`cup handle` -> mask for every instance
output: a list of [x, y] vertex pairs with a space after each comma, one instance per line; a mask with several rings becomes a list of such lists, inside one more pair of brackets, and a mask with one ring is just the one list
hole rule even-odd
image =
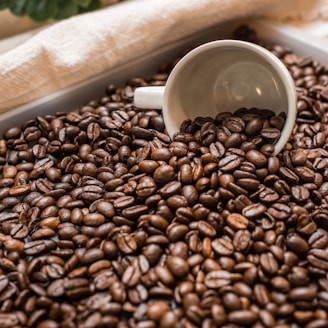
[[148, 86], [144, 87], [139, 87], [135, 89], [134, 94], [134, 103], [137, 108], [144, 109], [162, 109], [163, 107], [163, 99], [165, 87], [163, 86]]

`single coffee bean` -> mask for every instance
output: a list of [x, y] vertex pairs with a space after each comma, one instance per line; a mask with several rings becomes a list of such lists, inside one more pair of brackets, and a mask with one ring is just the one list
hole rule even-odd
[[228, 285], [230, 284], [232, 280], [232, 276], [230, 272], [223, 270], [218, 270], [216, 271], [212, 271], [206, 274], [204, 281], [205, 285], [209, 288], [217, 289]]
[[247, 310], [239, 310], [237, 311], [233, 311], [228, 314], [228, 321], [232, 323], [232, 324], [241, 325], [251, 326], [257, 320], [258, 316], [257, 314], [251, 311]]
[[245, 154], [245, 158], [250, 162], [253, 163], [256, 167], [260, 168], [265, 166], [267, 163], [267, 158], [260, 152], [256, 150], [250, 150]]
[[230, 116], [232, 117], [228, 117], [223, 120], [222, 124], [227, 127], [230, 131], [234, 133], [238, 133], [243, 131], [245, 127], [245, 123], [241, 118]]
[[295, 301], [311, 301], [316, 296], [317, 292], [318, 291], [314, 288], [308, 287], [297, 287], [299, 288], [294, 288], [289, 291], [288, 296], [290, 300]]
[[222, 237], [220, 238], [214, 239], [212, 242], [212, 247], [215, 252], [221, 256], [228, 256], [232, 255], [234, 251], [234, 247], [232, 242]]
[[167, 258], [167, 262], [166, 262], [169, 269], [174, 276], [180, 279], [188, 275], [189, 271], [189, 266], [187, 262], [182, 257], [176, 256], [170, 256]]
[[252, 244], [251, 235], [251, 233], [247, 230], [238, 230], [234, 236], [233, 241], [233, 245], [235, 250], [241, 252], [247, 252], [250, 248]]
[[304, 256], [309, 250], [309, 246], [306, 240], [302, 238], [302, 237], [295, 233], [291, 233], [287, 235], [286, 240], [286, 244], [287, 248], [293, 251], [297, 254], [301, 256]]
[[141, 273], [138, 267], [136, 266], [130, 265], [125, 271], [122, 277], [122, 282], [129, 287], [133, 287], [137, 285], [140, 279], [141, 275]]
[[277, 139], [280, 138], [281, 133], [279, 129], [277, 128], [263, 128], [260, 133], [262, 137], [273, 141], [279, 140]]
[[308, 242], [311, 248], [325, 248], [328, 244], [328, 232], [324, 230], [319, 228], [309, 237]]
[[138, 246], [135, 240], [130, 234], [124, 233], [117, 236], [117, 245], [120, 251], [121, 251], [125, 254], [131, 254], [135, 252], [137, 250]]
[[245, 206], [242, 210], [242, 214], [247, 218], [251, 220], [253, 220], [259, 218], [266, 212], [267, 208], [264, 204], [260, 203], [255, 203], [257, 204], [252, 204]]
[[45, 251], [47, 247], [43, 240], [34, 240], [36, 241], [31, 241], [27, 243], [25, 243], [24, 248], [24, 253], [27, 255], [37, 255]]
[[260, 182], [258, 180], [250, 178], [240, 178], [242, 179], [238, 179], [237, 184], [241, 187], [251, 192], [254, 191], [258, 190], [259, 186], [260, 186]]
[[244, 216], [240, 214], [236, 213], [232, 213], [227, 217], [226, 222], [232, 229], [236, 230], [247, 229], [249, 222], [249, 220]]
[[262, 253], [260, 257], [260, 264], [264, 272], [265, 272], [270, 275], [274, 275], [278, 270], [279, 266], [278, 263], [275, 258], [271, 253]]
[[232, 172], [238, 168], [241, 163], [241, 159], [236, 155], [229, 155], [220, 160], [218, 164], [219, 164], [219, 167], [222, 172]]
[[309, 255], [307, 256], [307, 260], [315, 267], [325, 270], [328, 266], [328, 258], [327, 253], [325, 250], [319, 249], [315, 249], [311, 250]]

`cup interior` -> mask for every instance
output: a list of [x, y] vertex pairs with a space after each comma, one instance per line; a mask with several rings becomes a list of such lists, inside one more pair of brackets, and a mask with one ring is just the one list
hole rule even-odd
[[294, 84], [288, 71], [278, 58], [264, 48], [248, 42], [233, 40], [220, 40], [205, 44], [195, 49], [182, 58], [171, 73], [166, 84], [163, 105], [163, 113], [167, 131], [171, 137], [179, 130], [182, 122], [188, 118], [193, 119], [199, 116], [214, 117], [221, 112], [234, 112], [241, 107], [267, 109], [271, 109], [277, 114], [285, 111], [287, 118], [284, 129], [288, 139], [295, 121], [296, 109], [296, 98]]

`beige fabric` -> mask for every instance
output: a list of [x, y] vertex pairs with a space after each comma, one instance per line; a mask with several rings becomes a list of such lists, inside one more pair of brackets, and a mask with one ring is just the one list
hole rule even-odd
[[[11, 37], [15, 35], [19, 34], [36, 29], [49, 25], [49, 22], [43, 23], [38, 23], [32, 20], [28, 17], [19, 17], [14, 15], [7, 9], [0, 11], [0, 39]], [[116, 3], [119, 0], [102, 0], [102, 6], [105, 7]]]
[[306, 24], [312, 21], [323, 21], [328, 19], [328, 0], [293, 0], [291, 1], [277, 1], [271, 12], [267, 14], [269, 16], [293, 23], [299, 22], [305, 22]]
[[284, 7], [296, 0], [130, 0], [103, 9], [98, 11], [74, 17], [51, 25], [38, 33], [22, 44], [0, 55], [0, 113], [66, 87], [82, 81], [132, 59], [146, 54], [156, 49], [159, 44], [169, 43], [208, 27], [230, 19], [245, 17], [272, 16], [286, 18], [290, 17], [290, 12], [285, 12]]

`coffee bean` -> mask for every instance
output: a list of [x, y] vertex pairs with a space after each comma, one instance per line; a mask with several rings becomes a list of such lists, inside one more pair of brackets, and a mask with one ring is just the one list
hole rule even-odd
[[237, 311], [233, 311], [228, 314], [228, 321], [232, 323], [232, 324], [241, 325], [251, 326], [257, 319], [257, 314], [248, 310], [239, 310]]
[[53, 229], [47, 228], [43, 228], [36, 230], [31, 236], [32, 240], [41, 239], [51, 238], [55, 236], [55, 231]]
[[260, 118], [255, 116], [254, 118], [248, 121], [245, 127], [245, 134], [249, 137], [253, 137], [259, 134], [262, 129], [263, 123], [263, 122]]
[[267, 139], [272, 140], [273, 142], [279, 139], [280, 135], [281, 134], [279, 129], [277, 128], [263, 128], [260, 133], [262, 137], [263, 137]]
[[174, 282], [174, 277], [170, 270], [166, 267], [159, 265], [158, 264], [155, 268], [155, 271], [160, 281], [165, 285], [169, 286], [173, 284]]
[[117, 236], [117, 245], [120, 250], [125, 254], [129, 254], [133, 253], [137, 250], [138, 246], [134, 238], [130, 235], [126, 233], [124, 233]]
[[169, 256], [167, 259], [167, 264], [169, 269], [174, 276], [181, 279], [182, 278], [188, 275], [189, 271], [189, 266], [187, 262], [181, 257], [177, 256]]
[[253, 150], [249, 150], [245, 155], [245, 157], [249, 162], [253, 163], [256, 167], [260, 168], [266, 165], [267, 163], [267, 158], [260, 152], [254, 149], [255, 150], [251, 149]]
[[289, 291], [288, 296], [290, 300], [299, 301], [311, 301], [315, 297], [317, 292], [315, 288], [307, 287], [297, 287], [299, 288], [294, 288]]
[[12, 327], [13, 327], [19, 324], [19, 317], [14, 313], [1, 313], [0, 316], [0, 323], [1, 327], [7, 328]]
[[186, 155], [188, 150], [188, 148], [184, 143], [175, 141], [169, 145], [169, 149], [171, 150], [172, 154], [178, 157], [182, 157]]
[[98, 212], [108, 218], [112, 218], [114, 216], [115, 212], [115, 211], [112, 204], [108, 202], [104, 201], [100, 201], [96, 203], [96, 208]]
[[81, 264], [89, 264], [98, 260], [102, 259], [104, 256], [104, 254], [102, 250], [98, 248], [90, 248], [84, 252], [80, 259]]
[[270, 188], [266, 188], [259, 193], [259, 198], [263, 204], [267, 205], [275, 203], [279, 198], [279, 194], [274, 190]]
[[244, 216], [240, 214], [236, 213], [232, 213], [227, 217], [226, 222], [232, 229], [236, 230], [247, 229], [249, 222], [249, 220]]
[[178, 181], [171, 181], [167, 183], [163, 186], [163, 187], [159, 189], [159, 194], [164, 197], [167, 198], [174, 195], [181, 193], [181, 188], [182, 186], [180, 182]]
[[279, 267], [277, 262], [274, 256], [270, 253], [262, 253], [260, 257], [260, 264], [264, 272], [265, 272], [269, 275], [273, 275], [277, 272]]
[[75, 279], [71, 279], [64, 281], [63, 285], [65, 293], [66, 296], [70, 299], [75, 300], [90, 295], [90, 291], [89, 286], [87, 279], [81, 278], [73, 278]]
[[245, 206], [242, 210], [242, 214], [247, 218], [252, 220], [260, 217], [266, 212], [267, 208], [264, 204], [258, 203], [256, 204], [252, 204]]
[[251, 246], [252, 243], [251, 238], [251, 233], [247, 230], [238, 230], [234, 236], [233, 241], [233, 245], [235, 250], [241, 252], [247, 252]]
[[148, 207], [144, 205], [135, 205], [130, 207], [122, 210], [122, 214], [125, 218], [130, 219], [135, 219], [148, 212]]
[[311, 250], [309, 255], [307, 256], [307, 260], [315, 267], [325, 270], [328, 266], [328, 259], [327, 252], [324, 250], [318, 249], [315, 249]]
[[241, 187], [251, 192], [254, 191], [258, 190], [259, 186], [260, 186], [260, 182], [258, 180], [250, 178], [240, 178], [242, 179], [238, 179], [237, 184]]
[[299, 180], [299, 179], [298, 175], [288, 168], [286, 167], [280, 167], [279, 172], [279, 173], [282, 177], [283, 178], [288, 182], [286, 183], [297, 184]]
[[24, 244], [24, 253], [27, 255], [37, 255], [41, 253], [47, 249], [46, 245], [43, 240], [36, 240]]
[[144, 160], [140, 162], [139, 163], [139, 169], [143, 172], [148, 174], [152, 174], [159, 166], [159, 165], [156, 161], [152, 160]]
[[211, 237], [215, 237], [216, 235], [216, 231], [213, 226], [212, 226], [208, 223], [205, 221], [201, 220], [197, 222], [197, 227], [200, 233], [205, 236]]
[[138, 184], [136, 188], [136, 194], [140, 197], [141, 197], [145, 198], [154, 194], [157, 188], [156, 184], [153, 178], [145, 176], [140, 179]]
[[218, 270], [216, 271], [212, 271], [206, 274], [204, 281], [205, 285], [209, 288], [213, 288], [215, 289], [223, 287], [228, 285], [231, 283], [232, 279], [231, 273], [227, 271], [223, 270]]
[[219, 164], [219, 167], [222, 172], [232, 172], [238, 168], [241, 163], [241, 159], [236, 155], [229, 155], [220, 160], [218, 164]]
[[212, 242], [212, 247], [214, 251], [218, 254], [222, 256], [228, 256], [232, 255], [234, 251], [234, 247], [232, 242], [222, 237], [220, 238], [214, 239]]
[[308, 252], [309, 248], [308, 243], [302, 237], [295, 233], [291, 233], [287, 235], [286, 242], [287, 247], [292, 250], [296, 253], [300, 255], [304, 255]]
[[130, 287], [136, 286], [140, 279], [141, 275], [141, 273], [138, 267], [133, 266], [129, 266], [125, 271], [122, 277], [122, 282], [126, 285]]
[[158, 161], [162, 161], [167, 162], [172, 156], [172, 154], [169, 149], [165, 148], [156, 148], [151, 151], [151, 155], [150, 156], [152, 160]]
[[9, 279], [4, 275], [1, 275], [0, 278], [0, 293], [4, 291], [7, 287], [9, 283]]
[[270, 295], [269, 291], [265, 285], [263, 284], [256, 284], [254, 287], [254, 291], [255, 297], [259, 305], [264, 306], [268, 304], [270, 300]]
[[10, 233], [11, 237], [17, 239], [22, 240], [26, 238], [28, 236], [29, 230], [27, 226], [22, 224], [15, 224], [11, 226]]
[[238, 148], [242, 143], [242, 137], [240, 133], [232, 133], [231, 135], [227, 136], [227, 137], [224, 142], [224, 146], [227, 148]]
[[232, 117], [228, 117], [223, 120], [222, 124], [225, 126], [232, 132], [238, 133], [243, 131], [245, 127], [245, 125], [244, 121], [240, 118], [231, 116]]
[[310, 236], [308, 240], [310, 247], [317, 248], [323, 248], [328, 245], [328, 235], [327, 231], [324, 230], [319, 228]]

